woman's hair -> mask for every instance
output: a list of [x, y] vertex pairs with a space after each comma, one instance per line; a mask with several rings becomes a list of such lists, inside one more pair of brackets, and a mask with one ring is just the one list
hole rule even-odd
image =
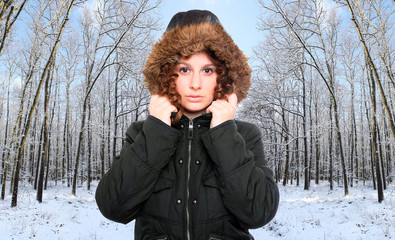
[[[178, 108], [178, 112], [176, 116], [171, 119], [173, 124], [177, 124], [181, 118], [184, 112], [184, 109], [181, 104], [181, 97], [176, 90], [176, 85], [175, 81], [178, 76], [178, 74], [174, 71], [178, 63], [174, 64], [167, 64], [162, 67], [159, 76], [159, 81], [161, 84], [161, 88], [162, 90], [159, 94], [163, 96], [167, 96], [172, 104]], [[210, 57], [216, 67], [217, 79], [217, 85], [214, 91], [214, 100], [219, 99], [224, 99], [227, 94], [233, 93], [233, 83], [231, 79], [227, 75], [226, 69], [222, 63], [216, 58], [214, 54], [209, 52], [210, 51], [205, 51]], [[188, 58], [192, 56], [184, 56]]]
[[147, 59], [143, 72], [146, 86], [150, 93], [168, 96], [170, 102], [176, 106], [179, 111], [176, 117], [172, 119], [172, 123], [177, 123], [181, 117], [184, 111], [181, 105], [181, 96], [177, 93], [175, 81], [178, 76], [175, 69], [181, 57], [187, 58], [199, 52], [207, 52], [216, 66], [216, 71], [218, 75], [217, 86], [215, 89], [214, 99], [221, 99], [225, 98], [227, 94], [235, 93], [237, 96], [238, 103], [247, 97], [248, 91], [251, 85], [251, 69], [248, 64], [248, 59], [237, 46], [214, 14], [208, 11], [196, 10], [189, 10], [191, 11], [177, 13], [170, 22], [168, 27], [159, 40], [152, 46], [152, 50]]

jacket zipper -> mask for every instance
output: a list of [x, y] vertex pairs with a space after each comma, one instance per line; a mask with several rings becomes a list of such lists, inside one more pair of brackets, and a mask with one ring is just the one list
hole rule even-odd
[[189, 194], [190, 196], [189, 187], [190, 175], [191, 157], [192, 140], [193, 138], [193, 120], [191, 119], [189, 119], [188, 138], [189, 142], [188, 151], [188, 156], [187, 183], [187, 192], [186, 211], [187, 229], [187, 239], [190, 240], [190, 222], [189, 203]]

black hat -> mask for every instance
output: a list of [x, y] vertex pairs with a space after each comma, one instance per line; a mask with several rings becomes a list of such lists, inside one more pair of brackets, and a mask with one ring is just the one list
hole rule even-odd
[[197, 23], [207, 22], [213, 24], [221, 24], [217, 16], [211, 12], [206, 10], [190, 10], [186, 12], [180, 12], [174, 15], [170, 21], [166, 29], [166, 31], [168, 31], [177, 27], [178, 26], [189, 26], [193, 24], [199, 24]]

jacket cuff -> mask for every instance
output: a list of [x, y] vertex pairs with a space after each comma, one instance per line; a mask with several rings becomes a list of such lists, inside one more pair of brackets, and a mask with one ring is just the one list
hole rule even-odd
[[229, 120], [211, 129], [208, 133], [204, 138], [205, 145], [211, 157], [220, 172], [227, 174], [241, 167], [253, 159], [253, 157], [250, 152], [246, 150], [246, 145], [244, 140], [237, 130], [237, 126], [234, 120]]
[[146, 120], [143, 126], [143, 133], [145, 137], [145, 144], [147, 156], [144, 163], [154, 170], [160, 171], [167, 163], [170, 157], [173, 153], [175, 149], [180, 133], [176, 130], [166, 124], [162, 121], [150, 115]]

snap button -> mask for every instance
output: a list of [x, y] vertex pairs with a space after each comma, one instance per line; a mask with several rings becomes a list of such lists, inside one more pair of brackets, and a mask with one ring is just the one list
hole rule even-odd
[[177, 200], [177, 204], [179, 205], [183, 202], [180, 200], [181, 199]]
[[183, 160], [181, 158], [179, 161], [179, 164], [182, 164], [183, 162]]
[[184, 126], [182, 123], [180, 126], [183, 130]]
[[199, 162], [201, 161], [197, 160], [195, 161], [196, 165], [199, 165], [201, 163]]
[[193, 204], [197, 204], [197, 200], [193, 200]]
[[198, 123], [197, 128], [199, 128], [200, 130], [201, 126], [200, 123], [199, 125]]

